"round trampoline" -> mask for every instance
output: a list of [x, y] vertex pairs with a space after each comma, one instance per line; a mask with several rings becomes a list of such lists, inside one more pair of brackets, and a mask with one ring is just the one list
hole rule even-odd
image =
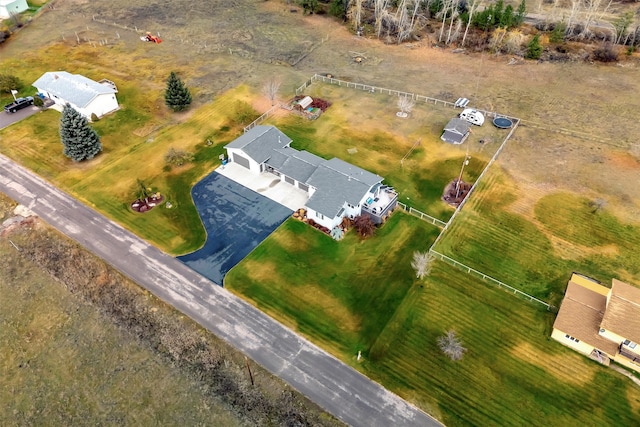
[[497, 127], [501, 129], [506, 129], [511, 128], [512, 124], [513, 124], [511, 120], [507, 118], [503, 117], [497, 117], [493, 120], [493, 124]]

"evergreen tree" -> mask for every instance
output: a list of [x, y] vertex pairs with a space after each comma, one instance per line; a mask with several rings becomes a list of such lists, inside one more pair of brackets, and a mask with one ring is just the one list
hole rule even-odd
[[87, 119], [68, 104], [66, 104], [63, 110], [60, 125], [60, 131], [61, 141], [64, 147], [63, 154], [77, 162], [94, 158], [102, 149], [100, 138], [96, 132], [88, 124]]
[[193, 100], [188, 89], [180, 79], [176, 76], [175, 72], [171, 72], [167, 81], [167, 87], [165, 93], [165, 104], [175, 112], [186, 110]]
[[516, 14], [514, 18], [514, 26], [518, 27], [519, 26], [524, 23], [524, 21], [526, 17], [526, 0], [522, 0], [518, 7]]
[[528, 59], [539, 59], [541, 55], [543, 50], [543, 46], [541, 44], [539, 39], [539, 35], [535, 35], [527, 47], [527, 52], [525, 56]]

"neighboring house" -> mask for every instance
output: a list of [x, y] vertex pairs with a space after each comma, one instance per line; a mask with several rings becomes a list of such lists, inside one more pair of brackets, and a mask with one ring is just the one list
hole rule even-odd
[[9, 18], [13, 15], [16, 15], [28, 10], [28, 5], [26, 0], [0, 0], [0, 18], [5, 19]]
[[587, 277], [574, 273], [569, 282], [559, 311], [553, 327], [552, 337], [561, 343], [606, 365], [612, 360], [631, 369], [640, 372], [640, 289], [613, 278], [610, 289]]
[[78, 74], [73, 74], [63, 71], [57, 71], [55, 72], [47, 72], [32, 84], [39, 93], [54, 101], [54, 103], [62, 107], [68, 103], [85, 117], [90, 120], [93, 113], [99, 118], [107, 114], [120, 109], [116, 97], [117, 90], [112, 82], [107, 81], [101, 82], [97, 82]]
[[469, 134], [470, 128], [470, 123], [463, 119], [459, 118], [452, 118], [445, 127], [441, 139], [446, 142], [454, 144], [461, 144], [465, 141]]
[[299, 151], [290, 147], [292, 140], [274, 126], [257, 126], [225, 146], [229, 157], [232, 161], [248, 169], [255, 174], [270, 173], [308, 193], [309, 197], [306, 203], [307, 217], [330, 230], [341, 223], [344, 217], [354, 218], [359, 215], [368, 215], [377, 224], [381, 223], [384, 219], [397, 204], [398, 195], [392, 188], [382, 184], [383, 178], [367, 171], [336, 158], [326, 160], [306, 151]]

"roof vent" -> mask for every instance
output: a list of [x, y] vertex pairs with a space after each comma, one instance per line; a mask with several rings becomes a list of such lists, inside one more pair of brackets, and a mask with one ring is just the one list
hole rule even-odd
[[59, 77], [57, 74], [54, 74], [54, 78], [56, 81]]

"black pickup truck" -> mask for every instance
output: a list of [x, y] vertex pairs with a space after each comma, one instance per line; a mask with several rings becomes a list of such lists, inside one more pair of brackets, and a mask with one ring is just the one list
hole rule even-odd
[[23, 98], [18, 98], [13, 102], [4, 106], [4, 111], [8, 113], [14, 113], [17, 111], [27, 107], [34, 104], [34, 99], [30, 96]]

